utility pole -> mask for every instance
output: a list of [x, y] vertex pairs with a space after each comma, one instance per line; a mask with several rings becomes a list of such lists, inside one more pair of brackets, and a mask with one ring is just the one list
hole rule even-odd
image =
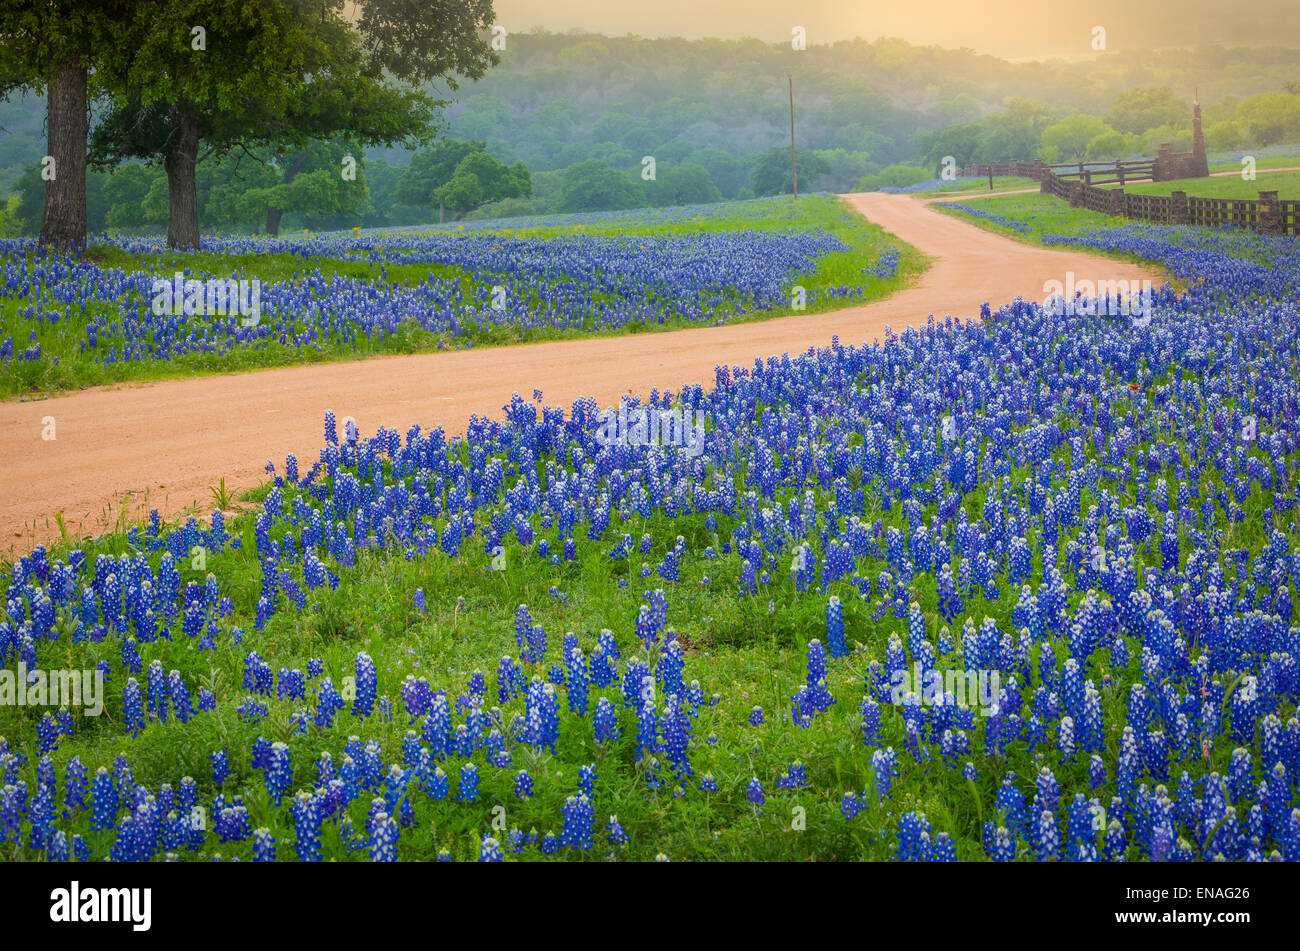
[[793, 197], [798, 198], [797, 175], [795, 152], [794, 117], [793, 99], [792, 77], [789, 73], [788, 75], [790, 110], [791, 159], [793, 191]]

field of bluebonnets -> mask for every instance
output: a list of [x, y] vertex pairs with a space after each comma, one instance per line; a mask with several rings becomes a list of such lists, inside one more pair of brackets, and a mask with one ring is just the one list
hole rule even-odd
[[[1300, 546], [1295, 518], [1300, 435], [1300, 243], [1251, 234], [1123, 227], [1069, 240], [1163, 262], [1187, 287], [1158, 291], [1148, 327], [1123, 317], [1047, 314], [1034, 302], [995, 303], [982, 322], [938, 321], [871, 346], [834, 345], [717, 371], [714, 388], [645, 393], [628, 408], [690, 408], [706, 420], [704, 447], [635, 445], [601, 436], [600, 407], [588, 399], [557, 408], [533, 391], [451, 440], [434, 424], [362, 436], [327, 416], [318, 460], [284, 459], [247, 513], [143, 526], [72, 550], [35, 551], [9, 568], [0, 657], [10, 668], [99, 668], [107, 679], [105, 714], [0, 707], [0, 855], [15, 859], [343, 860], [504, 859], [1294, 860], [1300, 856], [1300, 629], [1292, 625]], [[935, 690], [930, 671], [976, 673], [994, 692], [979, 703]]]
[[[155, 238], [99, 237], [83, 259], [35, 248], [33, 241], [0, 240], [0, 398], [39, 394], [100, 383], [411, 352], [727, 323], [798, 312], [812, 313], [886, 295], [922, 268], [921, 256], [829, 195], [799, 201], [783, 198], [619, 214], [603, 213], [509, 220], [509, 232], [500, 223], [476, 222], [417, 231], [217, 237], [205, 238], [202, 252], [166, 251]], [[179, 271], [185, 280], [258, 280], [256, 320], [243, 313], [184, 312], [180, 296], [155, 309], [155, 280], [173, 281]]]

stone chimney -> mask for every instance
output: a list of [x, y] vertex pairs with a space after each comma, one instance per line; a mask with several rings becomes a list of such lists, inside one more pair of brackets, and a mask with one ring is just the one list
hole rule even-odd
[[1202, 126], [1201, 107], [1199, 101], [1199, 88], [1195, 93], [1193, 117], [1193, 144], [1191, 162], [1191, 173], [1187, 177], [1205, 177], [1209, 176], [1206, 146]]

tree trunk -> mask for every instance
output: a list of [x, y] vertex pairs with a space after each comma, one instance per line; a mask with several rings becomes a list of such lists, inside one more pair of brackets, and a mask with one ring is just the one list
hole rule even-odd
[[87, 227], [86, 178], [88, 126], [87, 93], [87, 69], [80, 65], [80, 54], [73, 54], [57, 65], [49, 77], [47, 108], [48, 122], [47, 147], [54, 164], [43, 163], [43, 174], [49, 176], [45, 182], [44, 206], [40, 237], [40, 243], [71, 249], [79, 249], [85, 246]]
[[172, 109], [173, 139], [170, 149], [164, 156], [164, 167], [168, 178], [169, 198], [168, 248], [198, 249], [200, 244], [197, 211], [196, 169], [199, 143], [199, 130], [196, 112], [192, 104], [185, 104]]
[[[305, 153], [297, 152], [290, 156], [285, 164], [282, 185], [288, 186], [305, 167]], [[268, 206], [266, 232], [274, 237], [278, 237], [280, 226], [285, 209]]]

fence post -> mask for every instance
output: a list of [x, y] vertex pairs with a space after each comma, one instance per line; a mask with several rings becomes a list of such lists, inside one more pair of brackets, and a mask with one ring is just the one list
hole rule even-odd
[[1259, 208], [1257, 222], [1257, 230], [1263, 233], [1272, 234], [1280, 234], [1281, 228], [1279, 194], [1277, 190], [1260, 190], [1259, 195]]
[[1170, 193], [1171, 202], [1170, 209], [1170, 223], [1184, 225], [1189, 223], [1189, 216], [1187, 194], [1184, 190], [1175, 190]]
[[1124, 203], [1125, 195], [1123, 187], [1111, 189], [1110, 194], [1108, 213], [1112, 216], [1122, 216], [1124, 213]]
[[1043, 159], [1039, 158], [1034, 160], [1031, 177], [1035, 180], [1042, 182], [1044, 179], [1044, 164]]
[[1157, 155], [1153, 163], [1152, 182], [1158, 182], [1172, 180], [1176, 177], [1170, 170], [1172, 152], [1170, 143], [1161, 143], [1158, 150]]
[[1075, 180], [1069, 183], [1070, 189], [1069, 205], [1072, 207], [1080, 207], [1084, 205], [1084, 192], [1085, 186], [1083, 180]]

